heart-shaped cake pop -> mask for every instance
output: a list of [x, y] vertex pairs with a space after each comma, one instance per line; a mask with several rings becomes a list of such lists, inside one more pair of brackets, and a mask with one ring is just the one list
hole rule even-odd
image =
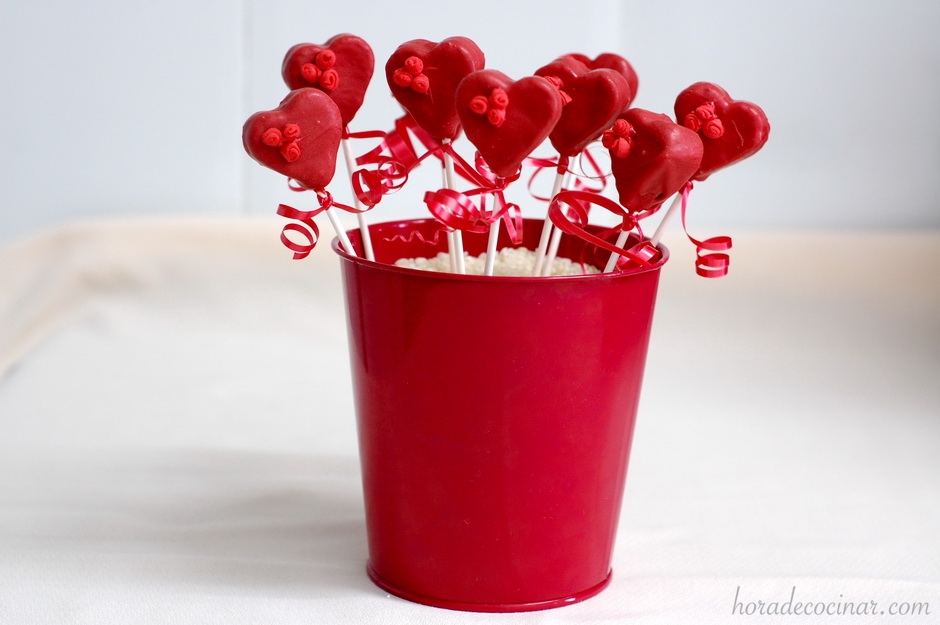
[[550, 135], [552, 144], [561, 156], [573, 156], [580, 152], [603, 132], [626, 107], [631, 98], [630, 88], [625, 78], [612, 69], [591, 70], [578, 60], [568, 57], [562, 57], [537, 70], [535, 74], [547, 78], [557, 84], [568, 102], [564, 106], [561, 117]]
[[359, 37], [349, 34], [340, 34], [331, 38], [323, 45], [307, 43], [297, 44], [289, 49], [282, 64], [282, 77], [291, 90], [309, 87], [316, 88], [330, 95], [341, 111], [343, 125], [348, 125], [361, 106], [374, 70], [374, 57], [370, 45]]
[[246, 152], [257, 162], [294, 180], [307, 189], [318, 191], [323, 190], [333, 177], [343, 126], [340, 110], [333, 100], [322, 91], [312, 88], [304, 88], [290, 92], [275, 110], [254, 113], [245, 123], [243, 129], [243, 142]]
[[769, 136], [770, 125], [762, 109], [754, 103], [733, 100], [725, 90], [712, 83], [700, 82], [692, 85], [679, 94], [675, 103], [676, 118], [679, 123], [701, 135], [704, 146], [704, 155], [699, 169], [694, 176], [694, 180], [704, 180], [715, 171], [745, 158], [757, 152], [766, 142]]
[[614, 53], [603, 53], [592, 60], [584, 54], [572, 53], [567, 56], [579, 61], [585, 65], [588, 69], [611, 69], [619, 73], [626, 79], [630, 89], [630, 96], [623, 110], [625, 111], [635, 98], [638, 90], [638, 77], [632, 65], [623, 57]]
[[400, 45], [387, 61], [385, 70], [388, 83], [394, 97], [411, 115], [419, 126], [437, 140], [456, 138], [460, 130], [460, 121], [456, 111], [455, 94], [459, 83], [469, 74], [484, 68], [485, 59], [482, 52], [473, 41], [464, 37], [452, 37], [437, 43], [425, 40], [413, 40]]
[[532, 76], [514, 82], [503, 73], [495, 70], [481, 70], [468, 75], [459, 85], [456, 94], [457, 111], [468, 139], [478, 150], [492, 171], [502, 177], [512, 176], [518, 171], [522, 161], [548, 137], [561, 115], [562, 99], [556, 87], [544, 77]]
[[686, 184], [699, 168], [703, 153], [702, 141], [697, 133], [674, 122], [669, 116], [640, 109], [629, 109], [617, 119], [612, 128], [604, 133], [602, 141], [610, 151], [612, 173], [615, 179], [621, 205], [633, 213], [656, 211], [665, 200], [678, 191]]

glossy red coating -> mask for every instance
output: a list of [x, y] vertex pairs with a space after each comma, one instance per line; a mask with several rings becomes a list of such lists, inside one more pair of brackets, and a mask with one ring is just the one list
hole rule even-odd
[[[681, 92], [676, 100], [674, 109], [678, 123], [694, 128], [702, 135], [704, 151], [701, 164], [693, 179], [702, 182], [716, 171], [750, 156], [760, 150], [769, 138], [770, 124], [764, 112], [758, 105], [745, 101], [735, 100], [721, 87], [713, 83], [701, 82], [692, 85]], [[700, 127], [688, 116], [697, 117], [698, 107], [710, 104], [712, 116], [721, 122], [722, 132], [718, 137], [709, 138], [704, 124]]]
[[311, 88], [292, 90], [274, 110], [257, 112], [250, 116], [243, 126], [243, 145], [247, 153], [260, 164], [292, 179], [305, 188], [312, 190], [322, 190], [330, 183], [335, 172], [336, 157], [341, 142], [343, 126], [340, 110], [332, 99], [324, 92]]
[[[455, 92], [461, 80], [470, 73], [484, 69], [485, 56], [478, 46], [469, 38], [457, 36], [445, 39], [438, 43], [422, 39], [411, 40], [400, 45], [389, 58], [385, 68], [387, 81], [393, 96], [424, 131], [439, 140], [457, 138], [461, 128], [455, 105]], [[425, 79], [420, 88], [414, 80], [420, 75]], [[403, 70], [406, 80], [399, 83]]]
[[[382, 588], [406, 599], [439, 607], [484, 612], [511, 612], [558, 607], [593, 596], [607, 586], [660, 269], [669, 252], [655, 266], [630, 273], [547, 278], [463, 276], [397, 268], [386, 263], [402, 257], [429, 256], [445, 249], [446, 237], [433, 219], [379, 224], [370, 226], [377, 262], [351, 257], [332, 243], [342, 262], [369, 545], [368, 575]], [[532, 250], [538, 242], [542, 221], [525, 220], [524, 244]], [[584, 242], [566, 235], [559, 255], [581, 259]], [[464, 234], [465, 249], [473, 255], [485, 251], [487, 235]], [[347, 233], [357, 246], [357, 231]], [[499, 246], [510, 244], [504, 232]]]
[[[502, 177], [509, 177], [517, 173], [521, 164], [548, 136], [561, 116], [563, 104], [558, 89], [544, 77], [530, 76], [514, 81], [498, 70], [480, 70], [469, 75], [461, 81], [456, 92], [456, 109], [467, 137], [476, 148], [494, 173]], [[501, 90], [506, 99], [501, 114], [494, 120], [493, 114], [501, 111], [492, 101], [497, 90]], [[474, 110], [473, 104], [482, 101], [483, 110]]]
[[[324, 44], [302, 43], [292, 46], [285, 55], [282, 66], [282, 77], [289, 88], [293, 90], [307, 87], [316, 88], [327, 93], [337, 105], [341, 113], [343, 125], [347, 126], [361, 107], [374, 70], [374, 57], [372, 49], [366, 41], [354, 35], [348, 34], [339, 34], [332, 37]], [[333, 85], [324, 78], [323, 73], [333, 69], [335, 81]], [[323, 50], [331, 51], [334, 56], [328, 61], [324, 62], [322, 55]], [[311, 71], [304, 66], [316, 68]]]

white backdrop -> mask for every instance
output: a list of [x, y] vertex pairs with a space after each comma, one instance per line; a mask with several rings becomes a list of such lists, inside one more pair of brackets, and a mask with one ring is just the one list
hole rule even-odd
[[[354, 32], [372, 43], [379, 67], [400, 42], [419, 37], [436, 40], [459, 33], [475, 39], [487, 54], [487, 64], [518, 79], [561, 53], [616, 51], [631, 59], [641, 78], [636, 106], [669, 113], [675, 95], [695, 80], [721, 83], [735, 98], [757, 101], [771, 118], [771, 139], [761, 154], [698, 185], [690, 220], [703, 235], [716, 228], [797, 229], [915, 228], [940, 226], [933, 198], [933, 174], [940, 169], [940, 42], [940, 6], [928, 0], [854, 2], [839, 0], [756, 3], [740, 0], [647, 2], [528, 0], [516, 2], [489, 0], [450, 6], [428, 1], [406, 3], [221, 0], [131, 3], [108, 0], [81, 3], [0, 1], [0, 244], [81, 217], [169, 214], [271, 215], [279, 201], [299, 201], [285, 190], [280, 177], [257, 166], [242, 152], [240, 126], [251, 112], [275, 107], [285, 92], [278, 72], [286, 48], [300, 41], [322, 42], [337, 32]], [[378, 75], [351, 130], [387, 129], [399, 110]], [[419, 198], [425, 187], [437, 184], [437, 176], [412, 181], [411, 189], [385, 201], [377, 220], [424, 214]], [[338, 177], [331, 189], [341, 197], [346, 188]]]

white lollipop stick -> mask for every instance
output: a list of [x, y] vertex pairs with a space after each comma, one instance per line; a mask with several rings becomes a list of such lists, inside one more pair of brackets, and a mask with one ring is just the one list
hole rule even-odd
[[[500, 225], [501, 219], [498, 219], [490, 224], [484, 271], [484, 275], [492, 277], [494, 268], [497, 251], [497, 246], [500, 229]], [[498, 207], [498, 200], [494, 195], [493, 202], [493, 211], [496, 211]]]
[[[454, 253], [455, 247], [454, 232], [449, 230], [446, 234], [446, 238], [448, 246], [447, 248], [449, 261], [449, 269], [451, 273], [457, 273], [457, 262], [455, 252]], [[442, 171], [442, 185], [446, 188], [448, 185], [447, 173], [446, 166], [442, 166], [441, 173]]]
[[650, 241], [654, 247], [658, 245], [665, 232], [666, 227], [681, 205], [683, 196], [682, 192], [678, 192], [675, 197], [650, 240]]
[[334, 208], [327, 208], [325, 212], [330, 221], [332, 226], [344, 249], [350, 255], [358, 257], [346, 233], [341, 224]]
[[542, 276], [550, 276], [552, 272], [554, 259], [557, 255], [558, 249], [560, 245], [560, 240], [563, 232], [557, 228], [553, 229], [549, 247], [545, 257], [544, 265], [542, 271]]
[[354, 159], [352, 153], [351, 147], [347, 139], [343, 138], [341, 142], [351, 186], [354, 203], [357, 210], [362, 211], [357, 213], [357, 217], [361, 239], [366, 258], [371, 261], [375, 260], [372, 243], [367, 221], [365, 217], [364, 208], [355, 192], [355, 189], [352, 183], [352, 175], [354, 171]]
[[[533, 274], [533, 276], [540, 276], [542, 272], [542, 268], [545, 260], [545, 256], [553, 230], [553, 225], [546, 214], [538, 246], [536, 250], [536, 259]], [[556, 175], [550, 199], [550, 201], [561, 191], [565, 177], [567, 173], [559, 171]]]
[[[553, 263], [558, 251], [563, 232], [557, 228], [553, 228], [550, 244], [544, 262], [544, 267], [542, 273], [543, 276], [550, 276], [552, 273]], [[571, 179], [569, 175], [562, 185], [562, 190], [567, 190]]]
[[[680, 191], [674, 198], [653, 235], [650, 241], [654, 247], [658, 245], [665, 231], [666, 226], [678, 208], [681, 204], [682, 195]], [[612, 254], [604, 270], [605, 273], [613, 271], [620, 256], [619, 254]], [[629, 235], [629, 231], [622, 231], [618, 237], [616, 244], [617, 247], [623, 247], [627, 242]]]
[[[448, 234], [449, 250], [451, 257], [452, 270], [459, 274], [466, 274], [464, 255], [462, 233], [460, 230], [455, 230]], [[455, 175], [453, 159], [449, 152], [445, 150], [443, 154], [444, 170], [444, 184], [447, 189], [455, 190]], [[442, 143], [447, 144], [451, 143], [451, 139], [444, 139]]]
[[[615, 268], [620, 255], [615, 253], [612, 253], [604, 269], [604, 273], [612, 272]], [[622, 248], [626, 243], [629, 237], [629, 231], [621, 231], [616, 242], [616, 246]]]

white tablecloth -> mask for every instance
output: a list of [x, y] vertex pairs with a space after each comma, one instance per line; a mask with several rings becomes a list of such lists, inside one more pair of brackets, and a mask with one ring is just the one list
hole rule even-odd
[[[365, 576], [366, 546], [338, 264], [325, 242], [305, 262], [293, 262], [278, 242], [278, 221], [168, 220], [95, 223], [71, 226], [0, 249], [0, 623], [11, 624], [504, 623], [924, 623], [940, 621], [940, 233], [871, 235], [736, 233], [730, 276], [712, 281], [693, 276], [690, 245], [677, 235], [667, 240], [674, 253], [663, 274], [610, 587], [589, 601], [552, 611], [510, 615], [458, 613], [412, 604], [378, 590]], [[790, 597], [837, 612], [875, 602], [875, 616], [746, 616], [740, 612], [783, 609]], [[894, 617], [889, 612], [907, 609], [920, 616]]]

